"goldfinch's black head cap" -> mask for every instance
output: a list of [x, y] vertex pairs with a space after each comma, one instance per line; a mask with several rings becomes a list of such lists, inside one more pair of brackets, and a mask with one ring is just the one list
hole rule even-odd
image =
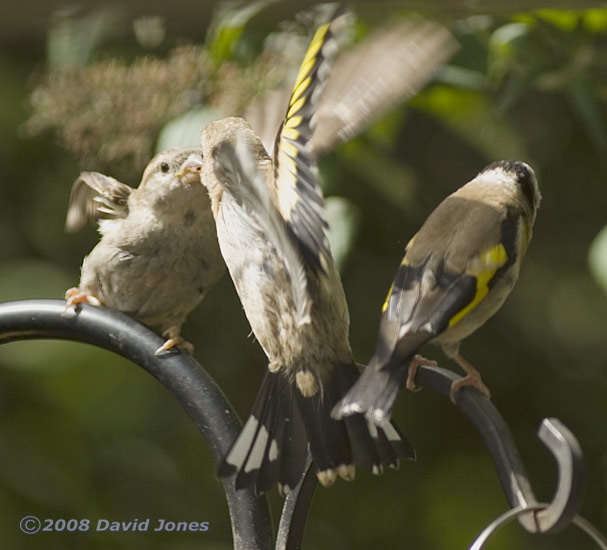
[[507, 160], [501, 160], [493, 163], [484, 168], [481, 173], [492, 171], [500, 170], [512, 176], [524, 195], [533, 211], [537, 211], [541, 197], [537, 180], [533, 169], [527, 164], [521, 161]]

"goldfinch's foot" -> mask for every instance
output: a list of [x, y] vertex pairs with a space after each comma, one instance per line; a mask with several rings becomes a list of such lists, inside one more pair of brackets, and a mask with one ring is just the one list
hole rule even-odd
[[63, 317], [67, 317], [70, 313], [72, 306], [76, 307], [78, 304], [85, 303], [95, 306], [101, 306], [102, 304], [98, 298], [86, 292], [82, 292], [78, 287], [72, 287], [66, 291], [65, 298], [66, 302], [66, 306], [62, 314]]
[[471, 386], [475, 388], [490, 400], [490, 392], [487, 386], [482, 381], [480, 373], [460, 354], [457, 354], [453, 359], [459, 364], [466, 373], [465, 377], [452, 383], [450, 395], [452, 401], [455, 405], [455, 395], [463, 386]]
[[164, 344], [157, 349], [154, 353], [155, 356], [158, 356], [164, 352], [168, 351], [177, 346], [181, 348], [189, 354], [192, 355], [194, 350], [194, 346], [189, 342], [179, 335], [179, 329], [176, 327], [171, 327], [162, 334], [167, 338]]
[[456, 394], [462, 387], [469, 386], [473, 387], [476, 389], [486, 397], [489, 399], [491, 398], [490, 391], [487, 386], [483, 383], [479, 373], [475, 372], [467, 375], [463, 378], [452, 383], [450, 394], [451, 401], [456, 404], [455, 398]]
[[420, 355], [415, 355], [411, 360], [408, 371], [408, 375], [406, 381], [406, 389], [412, 392], [417, 392], [421, 391], [422, 387], [415, 384], [415, 379], [417, 371], [420, 366], [437, 366], [437, 362], [432, 360], [427, 359]]

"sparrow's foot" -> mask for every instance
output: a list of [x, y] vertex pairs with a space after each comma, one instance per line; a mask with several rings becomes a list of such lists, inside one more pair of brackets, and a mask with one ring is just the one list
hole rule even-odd
[[72, 287], [66, 291], [65, 298], [66, 302], [66, 306], [62, 314], [63, 317], [66, 317], [73, 313], [72, 307], [76, 308], [78, 304], [85, 303], [96, 306], [100, 306], [102, 305], [99, 299], [89, 293], [80, 291], [79, 287]]
[[416, 386], [415, 382], [415, 378], [417, 371], [420, 366], [437, 366], [437, 362], [433, 360], [428, 359], [416, 354], [411, 360], [408, 371], [408, 375], [406, 381], [406, 389], [413, 392], [417, 392], [422, 389], [421, 385], [420, 387]]
[[164, 344], [157, 349], [154, 353], [155, 356], [158, 356], [164, 352], [172, 349], [177, 346], [181, 348], [189, 354], [192, 355], [194, 350], [194, 346], [179, 335], [179, 327], [171, 327], [164, 332], [163, 334], [167, 339]]

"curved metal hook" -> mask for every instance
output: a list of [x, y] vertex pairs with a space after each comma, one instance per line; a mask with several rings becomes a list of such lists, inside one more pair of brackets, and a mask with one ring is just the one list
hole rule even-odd
[[555, 418], [545, 418], [542, 423], [538, 432], [538, 436], [551, 452], [555, 458], [558, 466], [558, 481], [557, 488], [551, 503], [545, 508], [535, 514], [535, 521], [540, 533], [557, 532], [568, 526], [576, 515], [582, 504], [585, 491], [586, 481], [583, 454], [579, 444], [572, 432], [561, 422]]
[[[549, 504], [539, 503], [529, 508], [517, 507], [509, 510], [500, 516], [485, 528], [468, 550], [480, 550], [489, 539], [501, 528], [513, 520], [531, 512], [535, 513], [536, 516], [547, 510], [551, 505]], [[607, 539], [592, 525], [583, 518], [577, 515], [572, 518], [572, 523], [590, 537], [597, 545], [602, 550], [607, 550]]]
[[[95, 345], [117, 353], [145, 369], [171, 391], [198, 427], [208, 444], [216, 462], [223, 458], [241, 429], [241, 423], [231, 405], [215, 382], [191, 356], [181, 353], [169, 353], [156, 357], [153, 352], [164, 342], [162, 338], [142, 324], [127, 316], [105, 308], [82, 305], [75, 316], [68, 318], [62, 317], [65, 307], [65, 300], [23, 300], [0, 304], [0, 344], [18, 340], [35, 339], [56, 339], [78, 341]], [[251, 489], [236, 491], [232, 479], [223, 482], [230, 514], [235, 549], [250, 550], [265, 550], [273, 547], [272, 523], [267, 499], [256, 497]]]
[[[493, 459], [501, 483], [511, 508], [524, 510], [519, 516], [519, 521], [527, 531], [542, 533], [555, 532], [569, 525], [581, 507], [585, 489], [585, 472], [582, 451], [574, 435], [558, 420], [553, 418], [544, 420], [540, 428], [538, 436], [554, 455], [558, 465], [558, 482], [553, 502], [536, 512], [537, 500], [532, 489], [514, 439], [504, 420], [491, 401], [472, 388], [465, 387], [456, 394], [456, 404], [469, 418], [481, 434]], [[417, 384], [429, 387], [449, 397], [452, 382], [460, 378], [455, 373], [436, 367], [420, 367], [416, 379]]]
[[[240, 422], [220, 389], [196, 361], [184, 354], [172, 353], [156, 358], [152, 352], [162, 344], [162, 339], [144, 326], [125, 315], [105, 309], [83, 305], [76, 317], [68, 319], [60, 316], [66, 306], [63, 300], [25, 300], [0, 304], [0, 344], [16, 340], [33, 339], [59, 339], [86, 342], [115, 352], [131, 360], [152, 374], [177, 397], [206, 439], [216, 461], [223, 456], [240, 429]], [[555, 457], [559, 471], [558, 483], [553, 502], [547, 505], [539, 505], [535, 498], [513, 437], [502, 417], [491, 402], [470, 388], [464, 388], [457, 395], [457, 404], [481, 433], [493, 458], [499, 478], [509, 502], [522, 525], [530, 532], [555, 532], [574, 522], [597, 540], [603, 539], [596, 530], [576, 514], [581, 505], [585, 487], [584, 467], [581, 449], [574, 435], [557, 419], [544, 419], [538, 435]], [[256, 498], [251, 491], [235, 491], [232, 480], [224, 482], [231, 517], [235, 548], [255, 548], [260, 550], [272, 547], [271, 523], [267, 500]], [[316, 477], [308, 470], [300, 484], [285, 501], [276, 544], [276, 550], [298, 550], [301, 546], [305, 523], [316, 485]], [[449, 397], [452, 382], [459, 377], [450, 371], [434, 367], [420, 367], [416, 381]]]

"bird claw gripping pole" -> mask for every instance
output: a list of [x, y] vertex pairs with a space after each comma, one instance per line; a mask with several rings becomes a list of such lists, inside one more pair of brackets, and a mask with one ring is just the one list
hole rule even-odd
[[[60, 300], [24, 300], [0, 304], [0, 344], [26, 339], [62, 339], [89, 343], [115, 352], [139, 365], [159, 380], [180, 402], [205, 438], [216, 461], [221, 459], [240, 430], [240, 423], [230, 404], [214, 381], [194, 359], [184, 353], [172, 353], [155, 356], [154, 352], [162, 342], [162, 338], [138, 322], [124, 315], [104, 308], [82, 305], [74, 317], [64, 318], [65, 302]], [[572, 524], [584, 531], [600, 548], [607, 550], [607, 541], [599, 531], [578, 514], [584, 496], [585, 478], [583, 455], [576, 437], [556, 418], [547, 418], [542, 423], [537, 435], [555, 457], [558, 468], [557, 486], [551, 503], [537, 502], [514, 440], [503, 418], [492, 403], [472, 388], [464, 388], [456, 394], [456, 403], [481, 434], [493, 459], [497, 473], [511, 508], [488, 526], [469, 549], [480, 550], [484, 543], [501, 527], [516, 518], [527, 531], [534, 533], [555, 533]], [[309, 457], [308, 466], [298, 486], [286, 497], [274, 546], [271, 521], [267, 499], [256, 497], [251, 490], [235, 491], [232, 480], [225, 480], [224, 486], [232, 523], [235, 549], [275, 550], [297, 550], [301, 548], [307, 518], [317, 483]], [[450, 371], [436, 367], [419, 367], [415, 382], [449, 397], [452, 382], [459, 377]]]

